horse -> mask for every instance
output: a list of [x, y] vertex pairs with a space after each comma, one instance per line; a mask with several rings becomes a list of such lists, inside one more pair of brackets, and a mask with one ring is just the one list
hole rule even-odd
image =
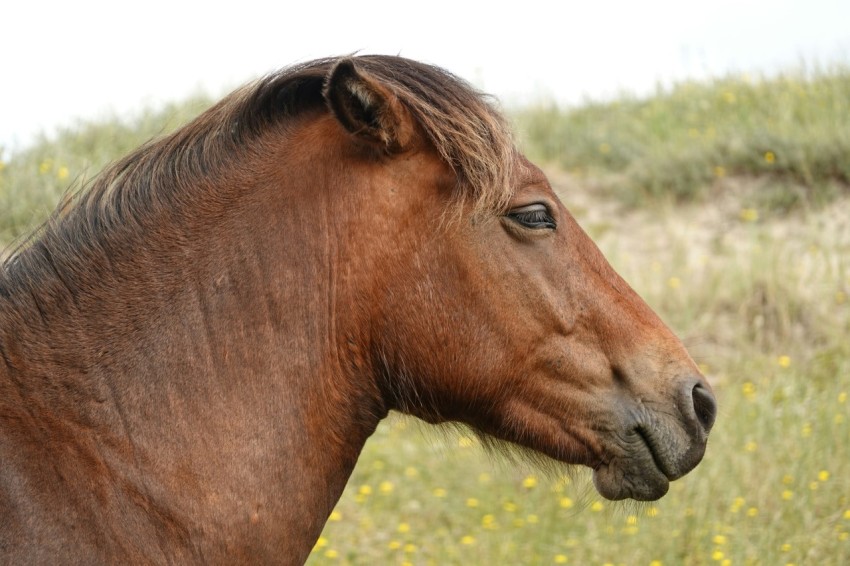
[[566, 466], [589, 466], [597, 492], [607, 499], [655, 500], [702, 459], [717, 409], [711, 388], [677, 337], [613, 269], [556, 196], [542, 171], [518, 151], [506, 120], [490, 98], [441, 68], [395, 56], [361, 55], [312, 61], [280, 70], [235, 91], [183, 128], [144, 146], [108, 167], [87, 186], [63, 200], [45, 224], [4, 262], [0, 277], [0, 550], [4, 563], [304, 563], [339, 497], [368, 438], [391, 410], [434, 423], [460, 423], [492, 441], [523, 448]]

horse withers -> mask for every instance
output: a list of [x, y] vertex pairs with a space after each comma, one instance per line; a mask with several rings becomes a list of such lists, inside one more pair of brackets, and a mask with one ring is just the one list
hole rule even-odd
[[64, 202], [45, 225], [4, 263], [0, 277], [0, 555], [9, 563], [302, 563], [311, 550], [367, 439], [391, 409], [435, 423], [462, 422], [487, 437], [531, 449], [564, 464], [590, 466], [598, 492], [608, 499], [655, 500], [701, 460], [716, 411], [712, 392], [682, 344], [613, 269], [559, 201], [542, 172], [518, 153], [503, 119], [481, 94], [442, 69], [397, 57], [363, 56], [310, 62], [279, 72], [233, 93], [184, 128], [144, 147], [106, 169], [88, 188]]

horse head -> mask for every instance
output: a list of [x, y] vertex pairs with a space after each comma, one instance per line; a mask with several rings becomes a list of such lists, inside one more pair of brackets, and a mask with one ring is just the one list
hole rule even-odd
[[592, 467], [596, 489], [608, 499], [654, 500], [665, 494], [669, 483], [691, 470], [702, 458], [717, 409], [711, 389], [680, 341], [612, 267], [564, 206], [541, 171], [515, 149], [498, 114], [445, 75], [425, 70], [421, 80], [441, 89], [449, 104], [434, 102], [429, 92], [412, 94], [355, 59], [339, 62], [328, 75], [323, 95], [363, 172], [361, 213], [366, 219], [347, 235], [363, 244], [362, 269], [349, 269], [358, 287], [347, 296], [360, 320], [345, 336], [352, 367], [369, 368], [387, 407], [409, 413], [433, 423], [462, 422], [491, 437], [532, 449], [561, 462]]

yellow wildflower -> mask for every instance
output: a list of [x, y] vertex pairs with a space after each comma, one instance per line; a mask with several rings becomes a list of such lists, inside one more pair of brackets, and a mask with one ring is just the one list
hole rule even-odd
[[757, 209], [753, 208], [745, 208], [740, 211], [740, 219], [745, 222], [756, 222], [759, 218], [759, 214]]

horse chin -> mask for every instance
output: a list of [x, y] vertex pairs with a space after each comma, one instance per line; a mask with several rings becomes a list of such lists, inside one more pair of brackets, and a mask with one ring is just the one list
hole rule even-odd
[[639, 501], [656, 501], [665, 495], [669, 488], [669, 480], [661, 471], [654, 467], [640, 470], [640, 474], [635, 474], [633, 470], [629, 470], [610, 464], [603, 464], [593, 470], [593, 482], [596, 489], [601, 496], [607, 499], [616, 501], [628, 498]]

